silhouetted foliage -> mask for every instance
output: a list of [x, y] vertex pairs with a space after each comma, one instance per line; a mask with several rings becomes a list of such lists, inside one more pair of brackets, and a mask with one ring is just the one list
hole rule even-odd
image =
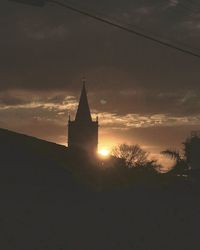
[[146, 165], [148, 162], [148, 153], [142, 149], [141, 149], [139, 145], [133, 145], [121, 144], [113, 148], [112, 153], [113, 157], [114, 155], [115, 157], [123, 160], [126, 167], [130, 168], [133, 167], [138, 167]]
[[186, 162], [189, 168], [193, 169], [191, 170], [200, 169], [200, 139], [199, 135], [195, 134], [195, 135], [188, 138], [186, 140], [183, 144], [184, 146], [184, 154]]
[[172, 150], [168, 149], [161, 152], [161, 153], [166, 156], [169, 157], [177, 162], [180, 162], [181, 160], [181, 156], [179, 151], [177, 150]]
[[171, 170], [168, 172], [170, 173], [178, 175], [183, 175], [187, 174], [188, 175], [190, 170], [193, 170], [200, 169], [200, 137], [196, 134], [195, 134], [185, 140], [185, 142], [183, 142], [184, 147], [183, 148], [183, 154], [182, 156], [178, 150], [171, 150], [167, 149], [167, 150], [161, 152], [162, 154], [167, 156], [175, 160], [175, 163]]
[[182, 157], [179, 151], [177, 150], [172, 150], [168, 149], [163, 151], [160, 153], [168, 157], [169, 157], [175, 161], [175, 163], [173, 167], [172, 167], [168, 173], [168, 174], [179, 175], [184, 176], [182, 175], [188, 174], [188, 166], [185, 159], [184, 154]]
[[175, 162], [174, 166], [172, 168], [168, 173], [178, 175], [184, 175], [186, 174], [188, 170], [188, 166], [184, 157], [185, 156], [181, 156], [180, 152], [177, 150], [172, 150], [168, 149], [163, 151], [160, 153], [174, 160]]

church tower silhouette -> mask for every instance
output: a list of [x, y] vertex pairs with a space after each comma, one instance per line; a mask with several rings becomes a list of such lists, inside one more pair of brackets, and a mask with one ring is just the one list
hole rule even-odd
[[76, 150], [80, 150], [84, 151], [88, 153], [96, 153], [98, 144], [98, 117], [95, 122], [92, 119], [88, 102], [87, 94], [85, 85], [85, 81], [83, 81], [83, 85], [82, 89], [79, 103], [75, 119], [76, 120], [72, 121], [71, 120], [69, 115], [68, 128], [68, 145], [69, 149]]

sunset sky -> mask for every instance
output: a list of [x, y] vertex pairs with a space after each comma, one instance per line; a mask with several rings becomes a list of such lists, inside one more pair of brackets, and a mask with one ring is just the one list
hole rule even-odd
[[[0, 127], [20, 132], [47, 140], [67, 145], [67, 122], [69, 113], [74, 117], [82, 85], [81, 77], [86, 76], [89, 102], [94, 118], [98, 113], [100, 125], [99, 141], [100, 147], [109, 147], [124, 142], [138, 144], [157, 157], [160, 151], [167, 148], [180, 148], [181, 144], [191, 131], [200, 129], [200, 59], [165, 47], [118, 29], [52, 4], [41, 8], [19, 4], [5, 0], [0, 1], [0, 30], [1, 34], [0, 47]], [[118, 1], [70, 0], [73, 5], [84, 10], [104, 16], [135, 29], [171, 42], [183, 48], [189, 48], [196, 53], [200, 53], [200, 5], [177, 0], [123, 0]]]

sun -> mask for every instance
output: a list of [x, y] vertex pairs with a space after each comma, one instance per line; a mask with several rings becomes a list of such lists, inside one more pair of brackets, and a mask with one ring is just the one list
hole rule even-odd
[[110, 153], [111, 152], [107, 149], [105, 148], [101, 148], [103, 149], [98, 150], [98, 154], [103, 157], [109, 157]]

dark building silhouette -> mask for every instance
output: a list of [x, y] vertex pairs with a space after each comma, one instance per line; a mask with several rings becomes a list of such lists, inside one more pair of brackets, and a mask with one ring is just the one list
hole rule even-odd
[[188, 138], [187, 138], [186, 142], [182, 143], [184, 144], [184, 148], [185, 154], [187, 160], [187, 164], [191, 167], [192, 170], [199, 170], [200, 168], [200, 131], [194, 131], [190, 134], [192, 135]]
[[88, 102], [86, 88], [85, 89], [85, 84], [83, 81], [83, 85], [79, 103], [75, 119], [74, 121], [71, 121], [69, 116], [68, 127], [68, 145], [69, 149], [86, 151], [86, 152], [90, 153], [94, 153], [97, 151], [98, 141], [98, 117], [95, 122], [92, 119]]

